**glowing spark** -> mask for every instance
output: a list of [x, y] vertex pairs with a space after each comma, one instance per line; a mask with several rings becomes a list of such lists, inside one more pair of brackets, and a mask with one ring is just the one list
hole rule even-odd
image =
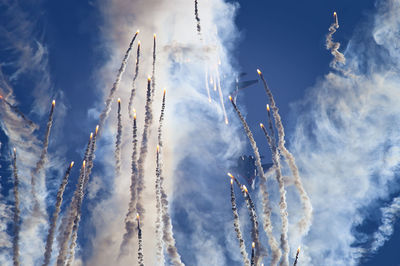
[[52, 101], [52, 105], [54, 108], [55, 104], [55, 100]]
[[267, 111], [270, 112], [270, 107], [268, 103], [266, 106]]
[[70, 164], [70, 168], [72, 168], [74, 164], [74, 162], [73, 160]]
[[258, 68], [257, 71], [258, 75], [261, 75], [262, 73]]

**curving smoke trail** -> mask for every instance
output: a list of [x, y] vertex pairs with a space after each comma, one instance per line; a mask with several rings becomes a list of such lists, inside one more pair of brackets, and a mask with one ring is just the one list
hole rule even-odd
[[331, 66], [336, 69], [337, 67], [337, 63], [339, 62], [345, 64], [346, 62], [345, 56], [337, 50], [341, 47], [339, 42], [333, 42], [333, 35], [337, 30], [339, 27], [337, 14], [338, 13], [334, 12], [334, 17], [335, 21], [331, 25], [329, 28], [329, 32], [326, 38], [326, 47], [331, 53], [334, 57], [334, 59], [331, 63]]
[[140, 54], [140, 41], [138, 41], [137, 52], [135, 68], [135, 73], [132, 82], [132, 87], [129, 102], [128, 107], [128, 111], [129, 117], [132, 117], [132, 108], [133, 100], [136, 94], [136, 80], [138, 76], [139, 72]]
[[[252, 133], [247, 123], [239, 110], [234, 102], [231, 96], [229, 98], [237, 114], [243, 125], [243, 127], [249, 140], [253, 150], [256, 160], [255, 162], [261, 179], [260, 186], [260, 190], [262, 198], [263, 216], [263, 228], [266, 233], [268, 237], [268, 242], [270, 246], [272, 252], [272, 256], [271, 265], [276, 265], [281, 257], [281, 252], [279, 248], [278, 244], [273, 234], [273, 231], [271, 219], [271, 209], [269, 205], [269, 196], [266, 185], [266, 180], [262, 166], [260, 156], [257, 145], [255, 141]], [[260, 253], [260, 249], [256, 241], [256, 253]]]
[[11, 110], [19, 116], [27, 123], [30, 125], [28, 126], [35, 126], [34, 122], [27, 118], [24, 113], [19, 110], [18, 107], [13, 105], [9, 102], [1, 95], [0, 96], [0, 100], [1, 100], [8, 105]]
[[152, 106], [151, 83], [151, 79], [149, 76], [147, 84], [147, 91], [145, 109], [145, 118], [141, 144], [139, 158], [137, 163], [138, 167], [137, 192], [136, 209], [140, 216], [143, 217], [144, 211], [144, 204], [142, 201], [142, 193], [145, 188], [144, 179], [144, 166], [148, 150], [147, 143], [148, 145], [148, 140], [150, 132], [150, 127], [153, 121]]
[[295, 160], [294, 156], [290, 152], [285, 146], [285, 134], [284, 129], [281, 118], [278, 112], [278, 107], [277, 107], [272, 93], [268, 86], [262, 73], [259, 69], [257, 71], [262, 81], [266, 92], [269, 98], [274, 119], [275, 119], [275, 125], [277, 129], [278, 133], [278, 147], [285, 160], [288, 164], [294, 178], [294, 183], [300, 195], [304, 217], [299, 221], [300, 233], [303, 235], [307, 233], [311, 225], [312, 219], [312, 207], [310, 199], [308, 195], [303, 186]]
[[123, 74], [125, 70], [128, 58], [129, 58], [133, 45], [134, 42], [136, 38], [139, 33], [139, 31], [137, 31], [134, 35], [125, 54], [123, 59], [115, 81], [110, 91], [106, 101], [106, 105], [101, 113], [99, 117], [99, 125], [101, 130], [107, 117], [111, 109], [111, 102], [113, 101], [115, 92], [117, 90]]
[[232, 210], [234, 218], [234, 226], [237, 238], [239, 242], [240, 250], [243, 260], [243, 262], [245, 266], [249, 266], [250, 264], [248, 257], [248, 255], [246, 251], [245, 244], [240, 227], [240, 222], [239, 215], [237, 210], [236, 201], [233, 184], [233, 179], [235, 178], [231, 178], [230, 182], [231, 184], [231, 198]]
[[13, 152], [13, 165], [14, 187], [14, 216], [13, 220], [14, 226], [13, 247], [13, 262], [14, 266], [18, 266], [20, 265], [19, 256], [19, 240], [20, 224], [19, 226], [20, 220], [20, 206], [19, 191], [18, 189], [19, 185], [19, 181], [17, 163], [17, 157], [16, 150], [14, 147]]
[[162, 172], [163, 168], [162, 159], [162, 149], [163, 145], [162, 136], [162, 130], [164, 117], [165, 113], [166, 99], [166, 90], [164, 90], [162, 102], [161, 112], [159, 120], [158, 137], [158, 144], [160, 151], [160, 156], [158, 168], [159, 179], [160, 199], [162, 219], [162, 224], [163, 230], [162, 234], [163, 236], [163, 240], [167, 247], [167, 252], [171, 260], [172, 264], [176, 266], [180, 266], [184, 265], [181, 260], [181, 258], [176, 247], [176, 242], [173, 233], [171, 218], [168, 211], [169, 206], [168, 197], [164, 188], [164, 178]]
[[199, 35], [201, 35], [201, 31], [200, 20], [198, 10], [198, 0], [196, 0], [194, 1], [195, 7], [195, 17], [197, 24], [197, 31]]
[[137, 218], [137, 227], [138, 235], [137, 233], [138, 239], [138, 265], [140, 266], [144, 266], [144, 261], [143, 248], [143, 244], [142, 231], [140, 225], [140, 217], [138, 213]]
[[31, 173], [31, 190], [34, 207], [33, 208], [33, 216], [41, 216], [46, 214], [42, 213], [41, 213], [39, 200], [38, 199], [36, 193], [36, 178], [37, 176], [43, 168], [45, 164], [46, 160], [48, 147], [49, 143], [49, 138], [53, 121], [53, 117], [55, 104], [55, 100], [53, 100], [50, 112], [43, 142], [43, 145], [39, 160], [38, 161], [35, 168]]
[[57, 223], [63, 200], [63, 196], [66, 186], [68, 183], [69, 176], [72, 168], [75, 162], [71, 162], [71, 163], [67, 169], [60, 185], [57, 193], [57, 197], [55, 207], [52, 218], [49, 228], [47, 237], [45, 250], [44, 257], [44, 261], [43, 266], [45, 266], [49, 265], [51, 257], [52, 251], [52, 247], [54, 239], [54, 234], [56, 229]]
[[117, 121], [117, 133], [115, 147], [115, 166], [116, 176], [117, 178], [120, 174], [121, 170], [121, 148], [122, 130], [122, 126], [121, 107], [121, 102], [120, 98], [118, 98], [118, 102]]
[[135, 228], [134, 217], [136, 201], [136, 195], [137, 173], [138, 169], [137, 164], [137, 149], [138, 144], [137, 135], [137, 126], [136, 111], [134, 111], [133, 119], [133, 130], [132, 141], [133, 147], [131, 159], [131, 176], [130, 195], [130, 199], [128, 207], [128, 211], [124, 220], [125, 224], [125, 232], [123, 236], [123, 239], [120, 246], [120, 250], [118, 258], [121, 258], [122, 255], [128, 255], [128, 249], [127, 249], [129, 242], [132, 238], [134, 234]]
[[[281, 247], [283, 251], [282, 259], [280, 265], [289, 265], [289, 253], [288, 232], [288, 228], [289, 224], [288, 217], [286, 197], [286, 193], [285, 186], [281, 170], [280, 159], [280, 155], [273, 138], [268, 133], [266, 129], [262, 123], [260, 125], [267, 139], [270, 149], [271, 149], [273, 165], [275, 166], [275, 172], [279, 187], [280, 200], [279, 204], [281, 220], [282, 220], [281, 237], [280, 236], [281, 243]], [[269, 122], [272, 126], [272, 121], [269, 112], [269, 107], [268, 109]]]

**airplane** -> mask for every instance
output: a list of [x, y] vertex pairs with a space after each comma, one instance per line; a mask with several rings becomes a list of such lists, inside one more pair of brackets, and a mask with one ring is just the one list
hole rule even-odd
[[241, 81], [241, 78], [248, 74], [243, 72], [236, 77], [235, 84], [235, 88], [230, 94], [235, 101], [236, 101], [236, 98], [240, 90], [242, 90], [255, 84], [259, 81], [257, 80], [253, 80]]
[[[255, 184], [255, 180], [258, 175], [258, 173], [257, 168], [255, 164], [255, 160], [254, 156], [250, 155], [250, 156], [243, 155], [238, 158], [236, 170], [236, 174], [244, 178], [250, 186], [254, 189]], [[271, 163], [265, 163], [267, 164], [262, 164], [264, 171], [265, 172], [273, 166], [273, 164]]]

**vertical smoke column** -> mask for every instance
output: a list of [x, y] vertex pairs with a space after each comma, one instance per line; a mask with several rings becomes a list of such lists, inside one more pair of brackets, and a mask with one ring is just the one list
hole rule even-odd
[[194, 1], [195, 7], [195, 17], [197, 24], [197, 31], [199, 35], [201, 35], [201, 31], [200, 20], [198, 10], [198, 0], [196, 0]]
[[146, 102], [145, 109], [145, 118], [144, 127], [142, 135], [142, 140], [141, 144], [139, 157], [138, 162], [138, 170], [137, 189], [137, 193], [136, 210], [143, 219], [144, 210], [144, 206], [142, 200], [142, 193], [145, 187], [144, 182], [144, 166], [148, 150], [147, 145], [150, 132], [150, 127], [152, 123], [153, 119], [152, 108], [151, 103], [152, 105], [151, 84], [151, 79], [152, 78], [148, 77]]
[[243, 262], [245, 266], [249, 266], [250, 264], [246, 250], [244, 241], [240, 227], [240, 221], [237, 209], [235, 196], [233, 184], [233, 178], [232, 176], [230, 180], [231, 188], [231, 198], [232, 210], [234, 218], [234, 226], [237, 238], [239, 242], [240, 250], [243, 260]]
[[117, 133], [115, 147], [115, 166], [116, 176], [117, 178], [120, 174], [121, 168], [121, 145], [122, 131], [122, 127], [121, 108], [121, 102], [120, 98], [118, 98], [118, 102], [117, 121]]
[[114, 98], [115, 93], [118, 88], [123, 72], [124, 73], [129, 56], [133, 46], [133, 44], [139, 32], [139, 30], [138, 30], [133, 37], [126, 52], [122, 62], [116, 79], [110, 91], [106, 101], [106, 105], [100, 115], [99, 120], [99, 124], [100, 128], [102, 128], [107, 117], [111, 109], [111, 103]]
[[139, 71], [140, 53], [140, 41], [138, 41], [137, 52], [136, 62], [135, 69], [135, 73], [132, 82], [132, 87], [129, 102], [128, 107], [128, 111], [129, 117], [133, 117], [131, 116], [133, 100], [136, 94], [136, 80], [138, 76]]
[[300, 246], [297, 250], [295, 260], [293, 266], [296, 266], [298, 261], [299, 254], [300, 250]]
[[[255, 162], [257, 167], [261, 181], [260, 184], [260, 191], [262, 195], [263, 218], [263, 227], [268, 237], [268, 242], [270, 246], [272, 252], [272, 256], [271, 265], [276, 265], [281, 257], [281, 252], [279, 248], [278, 244], [273, 234], [273, 230], [271, 220], [271, 210], [269, 204], [269, 196], [266, 185], [266, 180], [262, 166], [261, 161], [260, 155], [255, 141], [252, 133], [247, 123], [239, 110], [233, 100], [231, 96], [228, 96], [231, 102], [243, 125], [244, 129], [252, 147], [256, 160]], [[256, 242], [256, 252], [259, 252], [259, 248]]]
[[[279, 187], [280, 199], [279, 206], [280, 210], [280, 214], [282, 222], [281, 237], [280, 236], [281, 243], [281, 247], [283, 251], [283, 257], [280, 265], [288, 265], [289, 261], [288, 254], [289, 256], [288, 231], [288, 224], [289, 226], [288, 217], [286, 197], [286, 190], [285, 190], [283, 178], [281, 170], [280, 159], [280, 155], [276, 147], [274, 140], [268, 133], [266, 129], [262, 123], [260, 125], [268, 141], [269, 146], [272, 154], [272, 160], [275, 167], [276, 178], [278, 182]], [[271, 118], [269, 123], [272, 124]], [[269, 108], [267, 108], [268, 112], [269, 114]], [[270, 114], [269, 117], [270, 119]]]
[[156, 85], [155, 80], [156, 58], [156, 35], [154, 32], [153, 39], [153, 56], [152, 69], [152, 73], [151, 82], [152, 80], [151, 87], [151, 104], [154, 98], [155, 88]]
[[90, 151], [88, 157], [88, 166], [85, 168], [84, 166], [84, 173], [83, 186], [78, 187], [80, 188], [79, 195], [76, 206], [75, 217], [71, 235], [71, 241], [69, 249], [69, 258], [66, 266], [70, 266], [74, 259], [75, 250], [78, 233], [79, 226], [81, 218], [82, 212], [81, 208], [85, 193], [86, 187], [88, 186], [89, 180], [93, 166], [93, 162], [95, 158], [96, 142], [97, 137], [99, 128], [99, 125], [97, 125], [95, 131], [92, 142], [90, 147]]
[[257, 69], [259, 75], [263, 82], [265, 90], [269, 98], [275, 121], [275, 123], [278, 133], [278, 147], [285, 159], [288, 164], [294, 178], [294, 182], [296, 187], [299, 192], [304, 213], [304, 217], [300, 220], [299, 225], [301, 234], [305, 234], [309, 229], [311, 225], [312, 215], [312, 205], [307, 193], [304, 188], [300, 177], [298, 169], [296, 165], [294, 156], [286, 149], [285, 144], [285, 134], [283, 125], [273, 96], [271, 91], [268, 86], [261, 71]]
[[71, 163], [67, 169], [60, 185], [57, 193], [57, 197], [55, 206], [55, 210], [54, 210], [51, 222], [48, 232], [44, 256], [44, 261], [43, 266], [48, 266], [51, 258], [52, 248], [54, 237], [55, 229], [56, 231], [57, 222], [63, 200], [63, 196], [66, 186], [68, 183], [68, 179], [72, 168], [75, 162], [71, 162]]
[[345, 56], [337, 50], [341, 47], [339, 42], [333, 42], [333, 35], [337, 30], [339, 27], [337, 13], [335, 12], [333, 13], [335, 21], [331, 25], [329, 28], [329, 32], [326, 38], [326, 47], [331, 53], [334, 57], [334, 59], [331, 63], [331, 66], [335, 68], [338, 62], [345, 64]]
[[251, 258], [251, 266], [255, 266], [255, 244], [256, 243], [252, 242]]
[[137, 173], [138, 169], [137, 164], [137, 148], [138, 144], [137, 135], [137, 119], [136, 112], [137, 111], [133, 110], [134, 113], [132, 142], [133, 148], [131, 160], [131, 176], [130, 195], [130, 199], [128, 207], [128, 211], [124, 220], [125, 224], [125, 232], [123, 236], [123, 239], [121, 243], [120, 248], [119, 259], [122, 255], [126, 255], [128, 252], [127, 248], [130, 240], [132, 239], [133, 235], [135, 229], [134, 218], [136, 199], [136, 195]]
[[15, 199], [14, 206], [15, 204], [14, 211], [14, 216], [13, 220], [14, 226], [13, 247], [13, 262], [14, 266], [18, 266], [20, 265], [19, 256], [19, 240], [20, 224], [19, 226], [20, 220], [20, 204], [18, 186], [19, 188], [19, 181], [17, 163], [17, 157], [16, 150], [14, 147], [13, 152], [13, 165], [14, 187], [14, 201]]
[[156, 199], [156, 210], [157, 214], [156, 221], [155, 226], [156, 224], [156, 239], [157, 237], [156, 246], [157, 244], [156, 251], [157, 263], [162, 264], [160, 263], [165, 264], [163, 257], [162, 258], [163, 253], [162, 248], [163, 248], [162, 243], [161, 221], [161, 217], [162, 213], [161, 208], [161, 201], [160, 180], [160, 154], [159, 145], [157, 145], [156, 158], [156, 179], [155, 183]]
[[142, 231], [140, 225], [140, 217], [138, 213], [137, 215], [137, 221], [138, 239], [138, 265], [140, 266], [144, 266], [144, 262], [143, 247]]
[[163, 168], [162, 159], [162, 149], [163, 145], [162, 136], [162, 129], [164, 117], [165, 109], [166, 94], [166, 90], [164, 90], [161, 112], [159, 121], [158, 136], [158, 144], [160, 149], [159, 172], [159, 185], [160, 191], [162, 212], [163, 234], [163, 240], [167, 247], [167, 252], [170, 258], [173, 265], [177, 266], [184, 265], [181, 260], [181, 258], [179, 254], [175, 244], [176, 242], [173, 234], [171, 218], [168, 211], [169, 206], [168, 197], [164, 188], [164, 178], [162, 172]]
[[31, 189], [34, 206], [33, 213], [33, 215], [40, 215], [40, 206], [36, 193], [36, 177], [40, 172], [43, 168], [46, 161], [47, 152], [48, 148], [49, 140], [50, 133], [53, 122], [53, 117], [55, 104], [55, 100], [53, 100], [49, 116], [45, 134], [42, 151], [39, 159], [34, 170], [31, 173]]

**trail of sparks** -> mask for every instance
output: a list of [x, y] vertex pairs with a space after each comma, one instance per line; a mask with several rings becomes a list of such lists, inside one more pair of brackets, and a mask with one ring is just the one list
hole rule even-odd
[[36, 216], [40, 216], [45, 214], [41, 214], [40, 205], [36, 192], [36, 180], [38, 173], [39, 175], [44, 166], [46, 161], [47, 154], [49, 142], [49, 138], [53, 121], [53, 117], [55, 104], [55, 100], [53, 100], [50, 112], [43, 142], [42, 152], [34, 170], [31, 173], [31, 189], [34, 207], [33, 208], [33, 215]]
[[271, 91], [268, 86], [261, 71], [257, 70], [258, 73], [263, 82], [265, 90], [269, 98], [273, 115], [278, 133], [278, 147], [280, 151], [284, 157], [291, 171], [294, 178], [294, 182], [296, 187], [299, 192], [304, 213], [304, 217], [300, 220], [299, 225], [301, 234], [304, 234], [308, 232], [311, 225], [312, 217], [312, 205], [307, 193], [304, 188], [300, 177], [298, 169], [296, 165], [294, 156], [289, 152], [285, 146], [285, 134], [284, 129], [281, 118], [278, 111], [274, 98]]
[[237, 238], [239, 242], [240, 250], [243, 260], [244, 265], [249, 266], [250, 264], [246, 250], [244, 241], [240, 227], [240, 221], [237, 209], [236, 203], [235, 192], [234, 194], [233, 179], [235, 178], [231, 178], [230, 182], [231, 184], [231, 198], [232, 210], [234, 218], [234, 226]]
[[225, 124], [227, 124], [229, 123], [225, 107], [224, 103], [222, 90], [221, 87], [220, 75], [219, 73], [218, 66], [216, 66], [216, 81], [218, 89], [219, 97], [220, 97], [220, 101], [224, 116], [225, 122]]
[[162, 160], [162, 149], [163, 145], [162, 136], [162, 129], [165, 110], [166, 92], [164, 89], [161, 112], [159, 121], [158, 136], [158, 143], [160, 151], [160, 157], [158, 171], [159, 169], [159, 181], [160, 197], [161, 209], [163, 228], [163, 240], [167, 247], [167, 252], [171, 260], [172, 264], [176, 266], [180, 266], [184, 265], [181, 260], [181, 258], [179, 254], [175, 244], [176, 242], [173, 234], [171, 218], [168, 211], [169, 206], [168, 197], [164, 188], [164, 178], [162, 172], [163, 167]]
[[[260, 186], [260, 191], [262, 196], [263, 218], [263, 228], [266, 233], [268, 237], [268, 242], [270, 246], [272, 252], [272, 256], [271, 265], [276, 265], [279, 260], [281, 256], [281, 252], [279, 248], [278, 244], [273, 234], [273, 231], [271, 219], [271, 210], [269, 204], [269, 196], [266, 185], [266, 180], [262, 166], [261, 161], [260, 155], [255, 141], [252, 133], [247, 123], [239, 110], [233, 100], [231, 96], [229, 98], [237, 114], [243, 125], [243, 127], [250, 142], [256, 159], [255, 163], [261, 179]], [[256, 241], [256, 251], [258, 253], [260, 249]], [[256, 252], [256, 257], [258, 256]]]
[[17, 157], [16, 150], [14, 147], [13, 152], [13, 165], [14, 187], [14, 215], [13, 220], [14, 226], [13, 247], [13, 262], [14, 266], [18, 266], [20, 265], [19, 256], [19, 243], [20, 221], [20, 206], [19, 191], [18, 189], [19, 185], [19, 181], [17, 163]]
[[143, 242], [142, 231], [140, 225], [140, 217], [138, 213], [137, 217], [137, 221], [138, 239], [138, 265], [140, 266], [144, 266], [144, 262], [143, 247]]
[[100, 130], [101, 130], [108, 115], [111, 109], [111, 104], [114, 98], [115, 93], [118, 88], [121, 79], [126, 67], [127, 61], [130, 55], [131, 49], [132, 51], [133, 44], [136, 38], [139, 33], [139, 31], [137, 31], [133, 37], [125, 54], [123, 59], [116, 79], [110, 91], [106, 101], [106, 105], [103, 110], [101, 114], [100, 113], [99, 122]]
[[63, 196], [66, 186], [68, 183], [69, 176], [72, 168], [75, 162], [71, 162], [71, 163], [67, 169], [60, 185], [57, 193], [57, 197], [55, 207], [50, 225], [46, 242], [46, 246], [44, 256], [44, 261], [43, 266], [45, 266], [49, 265], [51, 257], [52, 252], [52, 248], [54, 237], [55, 229], [56, 231], [57, 222], [61, 208], [61, 207], [63, 200]]
[[195, 17], [197, 24], [196, 26], [198, 34], [201, 35], [201, 28], [199, 15], [198, 8], [198, 0], [196, 0], [194, 1], [195, 7]]
[[144, 180], [144, 166], [148, 150], [147, 143], [148, 145], [148, 140], [150, 132], [150, 127], [153, 121], [152, 106], [151, 83], [151, 79], [152, 78], [148, 77], [147, 92], [145, 110], [145, 120], [144, 127], [142, 135], [142, 140], [140, 150], [139, 158], [137, 163], [138, 165], [137, 193], [136, 209], [139, 214], [143, 220], [144, 208], [142, 198], [142, 193], [145, 187]]
[[133, 100], [136, 94], [136, 80], [138, 76], [139, 72], [140, 53], [140, 41], [138, 41], [137, 52], [135, 69], [135, 73], [132, 82], [132, 87], [129, 102], [128, 107], [128, 111], [129, 117], [132, 117], [132, 110]]
[[117, 133], [115, 147], [115, 166], [116, 176], [117, 178], [120, 174], [121, 170], [121, 148], [122, 130], [122, 126], [121, 107], [121, 102], [120, 98], [118, 98], [118, 102], [117, 119]]
[[338, 13], [334, 12], [334, 17], [335, 21], [331, 25], [329, 28], [329, 32], [326, 38], [326, 47], [331, 53], [334, 57], [334, 59], [331, 63], [331, 66], [335, 68], [338, 62], [345, 64], [345, 56], [337, 50], [341, 47], [339, 42], [333, 42], [333, 35], [337, 30], [339, 27], [337, 14]]
[[134, 221], [134, 217], [136, 201], [136, 193], [137, 173], [138, 169], [137, 164], [137, 148], [138, 144], [137, 135], [137, 130], [136, 111], [134, 111], [133, 119], [133, 128], [132, 143], [133, 147], [131, 159], [131, 174], [130, 197], [130, 201], [128, 207], [128, 211], [124, 220], [125, 224], [125, 232], [123, 236], [123, 239], [120, 246], [120, 250], [119, 259], [123, 255], [127, 255], [128, 252], [127, 247], [134, 234], [135, 226]]
[[[289, 224], [288, 217], [286, 197], [286, 190], [285, 190], [283, 178], [281, 170], [280, 159], [280, 155], [276, 147], [274, 140], [268, 133], [266, 129], [262, 123], [260, 125], [268, 141], [269, 146], [271, 150], [272, 156], [272, 160], [275, 167], [275, 172], [279, 187], [280, 199], [279, 205], [280, 209], [280, 214], [282, 222], [281, 235], [280, 239], [281, 241], [281, 247], [283, 251], [283, 257], [280, 264], [285, 266], [289, 265], [289, 261], [288, 254], [289, 256], [288, 232], [288, 228]], [[270, 123], [272, 122], [270, 118]]]

